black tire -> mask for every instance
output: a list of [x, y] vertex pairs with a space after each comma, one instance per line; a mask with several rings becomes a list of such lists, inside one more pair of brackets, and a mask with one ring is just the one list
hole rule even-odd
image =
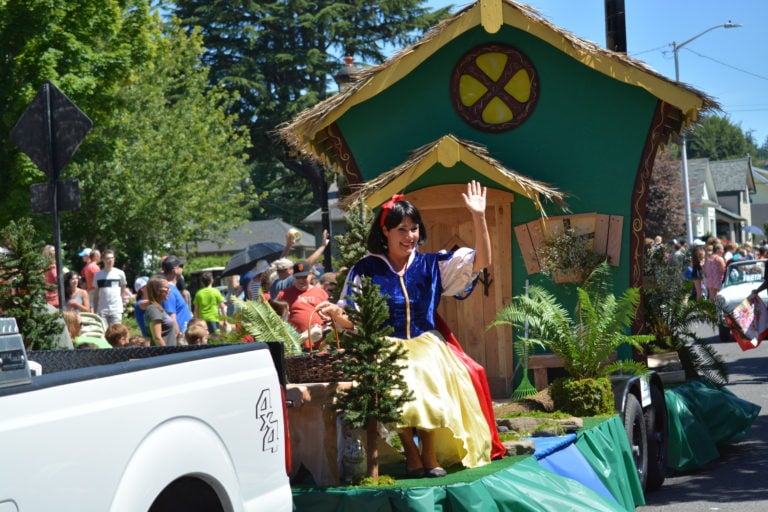
[[729, 341], [731, 338], [731, 332], [730, 328], [726, 325], [719, 324], [718, 327], [718, 332], [720, 341]]
[[668, 436], [667, 412], [662, 390], [652, 384], [651, 389], [651, 396], [652, 404], [645, 413], [647, 437], [647, 473], [645, 491], [649, 492], [659, 489], [663, 484], [667, 474]]
[[625, 429], [628, 438], [632, 456], [634, 461], [642, 488], [645, 489], [647, 478], [647, 469], [648, 463], [646, 423], [640, 403], [636, 397], [631, 394], [627, 394], [623, 415]]
[[190, 512], [224, 512], [224, 508], [216, 493], [212, 487], [201, 480], [190, 477], [181, 477], [168, 485], [154, 501], [148, 512], [175, 512], [179, 511]]

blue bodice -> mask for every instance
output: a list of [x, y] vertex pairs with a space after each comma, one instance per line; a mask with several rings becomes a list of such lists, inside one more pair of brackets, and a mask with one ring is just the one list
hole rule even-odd
[[428, 253], [424, 254], [416, 252], [402, 277], [393, 271], [385, 258], [377, 255], [368, 255], [353, 266], [347, 279], [352, 282], [358, 276], [369, 276], [381, 289], [381, 293], [388, 296], [387, 301], [391, 315], [386, 323], [394, 328], [393, 336], [405, 339], [416, 337], [427, 331], [435, 329], [435, 315], [443, 289], [438, 262], [451, 259], [453, 252]]

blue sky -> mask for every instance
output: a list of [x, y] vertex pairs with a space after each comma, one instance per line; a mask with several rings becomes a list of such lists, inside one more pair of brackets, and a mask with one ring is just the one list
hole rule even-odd
[[[674, 80], [675, 70], [672, 42], [681, 43], [714, 26], [730, 22], [741, 24], [741, 28], [715, 29], [678, 49], [680, 80], [702, 91], [715, 99], [721, 106], [725, 115], [745, 132], [751, 130], [758, 145], [762, 145], [768, 136], [768, 16], [768, 0], [625, 0], [628, 55], [644, 62], [661, 74]], [[552, 23], [583, 38], [605, 47], [604, 0], [528, 0], [526, 3], [537, 10]], [[429, 0], [425, 4], [431, 7], [454, 6], [454, 11], [469, 4], [461, 1]]]

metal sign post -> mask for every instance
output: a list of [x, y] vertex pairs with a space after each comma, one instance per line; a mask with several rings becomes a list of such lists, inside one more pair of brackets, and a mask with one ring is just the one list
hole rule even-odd
[[79, 184], [75, 179], [59, 183], [60, 172], [69, 162], [92, 125], [91, 120], [65, 95], [50, 82], [45, 82], [11, 131], [11, 141], [24, 153], [48, 176], [49, 180], [46, 184], [35, 184], [30, 187], [32, 202], [32, 210], [36, 212], [51, 212], [53, 220], [53, 232], [60, 308], [64, 308], [64, 294], [61, 255], [60, 225], [59, 214], [60, 210], [72, 210], [80, 207]]

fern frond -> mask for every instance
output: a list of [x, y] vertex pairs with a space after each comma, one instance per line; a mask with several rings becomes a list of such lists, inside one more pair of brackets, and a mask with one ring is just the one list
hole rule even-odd
[[289, 324], [282, 319], [267, 302], [262, 300], [246, 301], [235, 298], [234, 302], [237, 309], [236, 320], [244, 331], [252, 336], [257, 341], [280, 341], [284, 344], [287, 356], [302, 353], [300, 334]]
[[687, 358], [700, 379], [709, 383], [716, 387], [721, 387], [728, 384], [729, 377], [727, 365], [723, 357], [717, 353], [714, 347], [704, 340], [697, 340], [699, 341], [686, 345]]
[[600, 376], [605, 377], [618, 372], [640, 376], [649, 372], [647, 366], [640, 362], [632, 360], [621, 360], [605, 365], [601, 370]]

